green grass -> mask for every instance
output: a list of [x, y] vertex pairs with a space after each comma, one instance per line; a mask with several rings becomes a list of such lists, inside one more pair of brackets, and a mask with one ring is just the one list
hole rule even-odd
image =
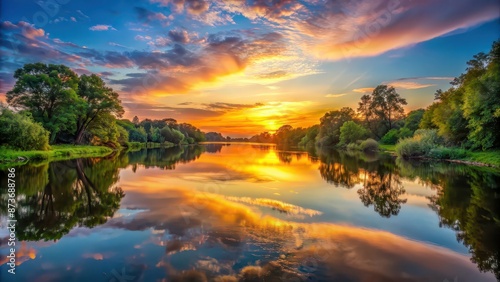
[[379, 144], [380, 149], [385, 151], [394, 152], [395, 152], [395, 149], [396, 145], [389, 145]]
[[482, 152], [484, 151], [474, 152], [468, 152], [467, 157], [464, 158], [465, 161], [476, 162], [477, 162], [485, 164], [493, 165], [497, 167], [500, 167], [500, 150], [491, 150], [493, 151], [488, 151]]
[[[29, 161], [49, 161], [64, 160], [82, 157], [98, 157], [105, 156], [114, 151], [110, 148], [102, 146], [96, 146], [64, 145], [52, 145], [50, 150], [46, 151], [22, 151], [4, 148], [0, 148], [0, 166], [18, 166], [26, 163]], [[24, 158], [25, 160], [19, 159]]]

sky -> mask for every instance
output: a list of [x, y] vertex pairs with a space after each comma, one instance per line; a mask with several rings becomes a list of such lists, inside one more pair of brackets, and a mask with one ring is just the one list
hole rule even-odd
[[406, 112], [431, 105], [436, 90], [449, 88], [451, 80], [465, 71], [467, 61], [479, 52], [488, 52], [493, 42], [500, 38], [500, 2], [496, 0], [231, 0], [146, 0], [138, 1], [124, 0], [108, 1], [84, 0], [3, 0], [0, 5], [0, 101], [5, 101], [5, 94], [14, 84], [13, 72], [27, 63], [41, 62], [67, 65], [80, 75], [94, 73], [100, 75], [119, 95], [126, 112], [124, 118], [157, 119], [172, 118], [195, 125], [205, 131], [215, 131], [234, 137], [246, 137], [265, 131], [273, 131], [286, 123], [296, 127], [316, 124], [325, 112], [347, 106], [356, 109], [361, 96], [368, 93], [379, 84], [391, 84], [407, 101]]

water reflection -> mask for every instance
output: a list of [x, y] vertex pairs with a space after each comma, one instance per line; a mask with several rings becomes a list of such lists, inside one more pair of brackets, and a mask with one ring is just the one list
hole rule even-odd
[[[299, 152], [261, 145], [208, 144], [203, 146], [192, 146], [145, 150], [115, 155], [105, 159], [83, 159], [20, 167], [18, 171], [18, 238], [25, 241], [19, 255], [22, 259], [26, 281], [31, 281], [47, 271], [47, 260], [58, 261], [57, 257], [65, 257], [56, 265], [67, 268], [67, 272], [53, 270], [45, 281], [87, 281], [95, 278], [94, 272], [107, 273], [124, 259], [136, 281], [153, 281], [164, 278], [170, 281], [432, 281], [453, 280], [456, 276], [461, 281], [492, 281], [499, 277], [500, 237], [499, 173], [488, 169], [440, 163], [413, 163], [398, 161], [384, 155], [369, 155], [330, 151]], [[377, 218], [396, 224], [414, 193], [409, 186], [430, 187], [432, 192], [427, 195], [425, 211], [414, 213], [424, 221], [434, 212], [439, 218], [440, 227], [455, 231], [457, 240], [468, 248], [473, 265], [467, 256], [446, 248], [420, 242], [418, 235], [408, 238], [383, 230], [356, 226], [360, 221], [329, 222], [337, 216], [322, 205], [329, 202], [328, 194], [334, 193], [347, 202], [344, 213], [355, 214], [361, 211], [350, 202], [350, 196], [361, 206], [372, 207]], [[68, 258], [60, 242], [71, 244], [75, 257]], [[6, 190], [0, 190], [2, 216], [6, 211]], [[40, 250], [42, 240], [61, 240]], [[0, 172], [1, 186], [6, 187], [6, 173]], [[316, 194], [315, 186], [328, 188]], [[93, 233], [98, 237], [85, 241]], [[37, 253], [45, 251], [45, 256], [37, 257]]]
[[389, 217], [398, 215], [402, 205], [407, 201], [404, 197], [405, 192], [398, 169], [393, 164], [393, 160], [385, 155], [355, 153], [349, 152], [341, 152], [334, 150], [327, 151], [323, 150], [317, 153], [321, 162], [319, 170], [323, 179], [337, 187], [341, 187], [350, 189], [361, 183], [363, 187], [357, 190], [360, 199], [366, 207], [373, 206], [375, 211], [384, 217]]
[[[95, 159], [80, 159], [71, 161], [54, 162], [36, 167], [22, 167], [17, 170], [18, 180], [18, 204], [16, 217], [18, 225], [16, 230], [18, 239], [31, 241], [44, 240], [54, 240], [59, 239], [70, 231], [75, 226], [93, 227], [104, 223], [119, 207], [120, 201], [124, 196], [122, 189], [114, 186], [118, 180], [118, 168], [114, 162]], [[1, 175], [2, 180], [7, 175]]]
[[405, 168], [405, 172], [410, 177], [417, 177], [423, 182], [435, 186], [438, 194], [429, 198], [431, 206], [439, 216], [440, 225], [455, 230], [458, 241], [463, 243], [469, 250], [473, 262], [483, 271], [489, 271], [494, 273], [498, 280], [500, 280], [500, 242], [497, 238], [500, 238], [500, 175], [496, 172], [492, 172], [487, 168], [482, 168], [463, 166], [453, 166], [441, 164], [399, 162], [398, 165]]

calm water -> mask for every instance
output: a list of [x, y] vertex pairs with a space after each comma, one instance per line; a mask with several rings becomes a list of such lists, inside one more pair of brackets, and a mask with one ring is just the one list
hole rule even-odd
[[[21, 167], [17, 169], [17, 238], [23, 241], [18, 243], [16, 276], [7, 273], [7, 229], [0, 230], [0, 277], [2, 281], [459, 281], [495, 281], [499, 277], [500, 241], [500, 173], [483, 168], [441, 163], [408, 163], [395, 160], [388, 156], [349, 154], [338, 152], [304, 152], [278, 149], [274, 146], [245, 144], [209, 144], [182, 148], [153, 149], [121, 154], [102, 159], [92, 158]], [[2, 189], [0, 207], [4, 221], [7, 202], [6, 189]], [[6, 187], [6, 171], [1, 171], [0, 176], [2, 188]]]

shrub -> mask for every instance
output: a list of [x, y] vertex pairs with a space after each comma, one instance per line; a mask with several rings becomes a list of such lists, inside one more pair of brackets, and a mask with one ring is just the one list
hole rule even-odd
[[420, 141], [413, 138], [406, 138], [399, 140], [398, 144], [397, 144], [395, 149], [398, 156], [404, 158], [408, 158], [425, 155], [424, 154], [424, 153], [421, 146]]
[[356, 151], [361, 150], [360, 145], [355, 143], [352, 143], [348, 144], [346, 148], [348, 149], [346, 150], [354, 150]]
[[408, 128], [406, 127], [402, 127], [404, 128], [400, 128], [398, 134], [398, 139], [412, 137], [413, 135], [413, 131], [412, 131]]
[[43, 126], [39, 123], [34, 122], [30, 115], [23, 113], [15, 113], [8, 109], [0, 105], [0, 145], [6, 145], [14, 149], [27, 150], [50, 150], [49, 141], [49, 132], [43, 128]]
[[352, 121], [348, 121], [344, 123], [340, 129], [340, 140], [339, 144], [342, 145], [346, 145], [366, 138], [369, 134], [368, 130], [366, 129], [362, 126]]
[[380, 140], [382, 144], [392, 145], [396, 144], [399, 138], [399, 135], [398, 130], [394, 129], [392, 129], [386, 133]]
[[370, 139], [367, 139], [360, 144], [360, 148], [361, 150], [366, 152], [367, 151], [375, 151], [379, 150], [379, 146], [378, 142], [373, 139], [369, 138]]

